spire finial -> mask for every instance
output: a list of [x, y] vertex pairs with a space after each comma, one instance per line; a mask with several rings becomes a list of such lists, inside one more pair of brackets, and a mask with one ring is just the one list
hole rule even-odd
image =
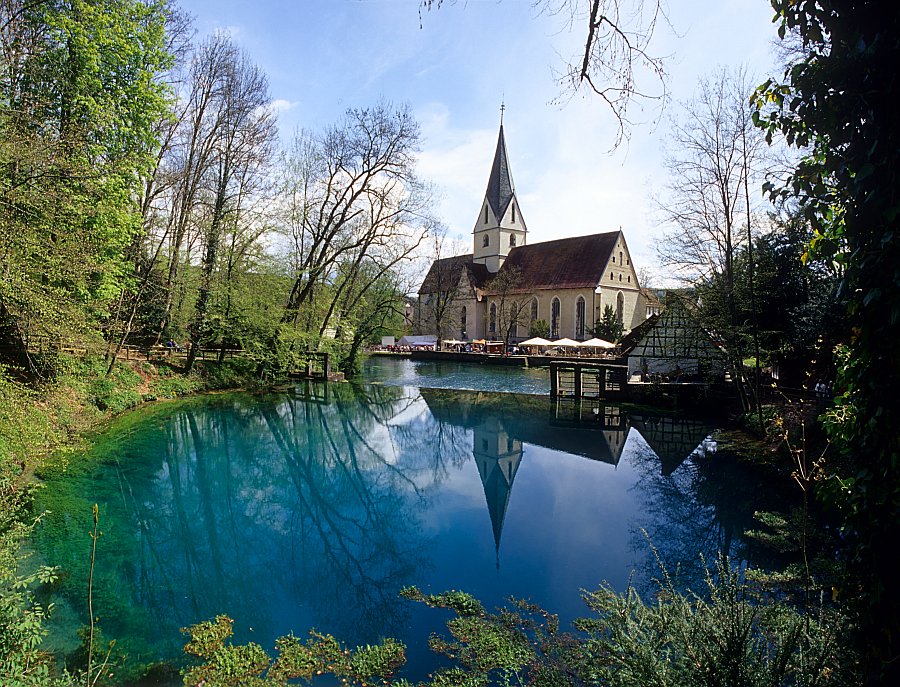
[[505, 108], [505, 99], [504, 97], [501, 101], [500, 111], [501, 115], [501, 119], [500, 123], [502, 127]]

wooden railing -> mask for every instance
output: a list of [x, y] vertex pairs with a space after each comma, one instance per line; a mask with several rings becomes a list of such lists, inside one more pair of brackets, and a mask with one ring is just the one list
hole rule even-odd
[[[155, 360], [178, 359], [186, 358], [188, 354], [188, 346], [170, 346], [159, 344], [151, 346], [142, 346], [126, 345], [121, 347], [117, 355], [117, 359], [126, 360]], [[101, 345], [92, 346], [79, 342], [64, 342], [51, 340], [47, 337], [38, 337], [28, 341], [27, 346], [29, 353], [40, 354], [47, 352], [61, 352], [83, 357], [91, 352], [101, 355], [105, 354], [105, 347]], [[214, 347], [200, 347], [198, 352], [197, 358], [201, 360], [216, 360], [221, 356], [225, 358], [240, 356], [244, 353], [243, 349]]]

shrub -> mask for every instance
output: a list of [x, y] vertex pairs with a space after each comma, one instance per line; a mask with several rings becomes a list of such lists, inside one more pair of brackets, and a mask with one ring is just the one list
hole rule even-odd
[[50, 685], [50, 658], [39, 648], [45, 634], [43, 623], [51, 609], [36, 602], [34, 591], [38, 585], [52, 583], [56, 578], [56, 570], [41, 565], [31, 574], [21, 574], [22, 567], [28, 557], [21, 545], [32, 529], [33, 522], [22, 517], [30, 501], [31, 491], [13, 490], [10, 479], [0, 478], [0, 677], [4, 686], [37, 686]]
[[394, 672], [405, 663], [405, 648], [401, 643], [389, 639], [378, 645], [359, 647], [352, 651], [342, 646], [334, 637], [311, 631], [305, 643], [293, 636], [282, 637], [277, 642], [278, 658], [273, 662], [261, 647], [253, 643], [243, 646], [230, 645], [233, 621], [226, 616], [217, 616], [214, 621], [199, 623], [185, 631], [192, 637], [185, 647], [186, 653], [204, 659], [204, 663], [186, 670], [184, 681], [185, 686], [224, 687], [230, 685], [287, 685], [289, 680], [303, 679], [308, 682], [318, 675], [331, 674], [362, 684], [374, 684], [378, 678], [383, 682], [390, 680]]
[[[510, 606], [489, 614], [473, 596], [457, 591], [427, 596], [413, 586], [400, 592], [406, 598], [455, 613], [447, 623], [450, 637], [431, 636], [430, 647], [451, 661], [420, 686], [515, 684], [554, 687], [596, 684], [612, 687], [679, 686], [722, 687], [855, 684], [851, 670], [855, 658], [841, 641], [846, 624], [836, 611], [821, 607], [813, 614], [803, 614], [788, 603], [763, 596], [724, 560], [707, 573], [705, 594], [678, 593], [664, 571], [654, 603], [645, 603], [632, 587], [620, 595], [607, 585], [582, 595], [593, 615], [574, 621], [575, 632], [560, 632], [557, 617], [532, 604], [512, 599]], [[334, 638], [312, 632], [305, 645], [292, 636], [278, 640], [279, 658], [272, 664], [251, 646], [241, 650], [224, 644], [230, 634], [230, 619], [217, 617], [216, 622], [195, 626], [187, 650], [208, 660], [204, 665], [189, 671], [184, 684], [237, 685], [234, 665], [244, 665], [241, 684], [284, 685], [288, 679], [328, 673], [342, 678], [345, 684], [373, 684], [373, 677], [380, 677], [383, 684], [409, 685], [405, 680], [393, 681], [393, 673], [403, 664], [403, 646], [391, 640], [348, 653]]]

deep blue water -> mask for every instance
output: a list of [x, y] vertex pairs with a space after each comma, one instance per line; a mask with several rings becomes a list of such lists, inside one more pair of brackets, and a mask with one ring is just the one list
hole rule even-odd
[[50, 511], [36, 538], [45, 560], [66, 570], [56, 601], [54, 641], [62, 651], [73, 649], [72, 627], [84, 621], [91, 502], [100, 503], [102, 536], [98, 542], [94, 605], [106, 637], [115, 637], [131, 663], [180, 658], [184, 639], [178, 629], [224, 612], [235, 619], [236, 639], [273, 648], [275, 637], [292, 632], [303, 636], [312, 626], [354, 645], [393, 635], [409, 645], [408, 677], [421, 678], [437, 664], [427, 649], [428, 633], [441, 630], [445, 614], [397, 598], [400, 588], [414, 584], [426, 591], [466, 589], [492, 608], [511, 595], [529, 599], [560, 615], [565, 624], [585, 612], [579, 592], [607, 582], [620, 591], [631, 583], [650, 593], [659, 571], [647, 537], [672, 569], [688, 582], [700, 578], [698, 553], [744, 555], [739, 535], [754, 507], [755, 485], [734, 486], [722, 469], [724, 452], [705, 421], [648, 413], [631, 415], [616, 407], [556, 403], [548, 397], [492, 393], [499, 388], [545, 394], [547, 372], [378, 360], [367, 365], [364, 379], [377, 383], [304, 384], [286, 393], [217, 395], [151, 407], [125, 416], [98, 440], [86, 467], [51, 475], [39, 503]]

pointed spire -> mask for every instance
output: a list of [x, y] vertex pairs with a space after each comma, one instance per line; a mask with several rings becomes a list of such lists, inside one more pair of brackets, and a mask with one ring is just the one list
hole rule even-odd
[[509, 441], [512, 437], [504, 434], [504, 439], [499, 443], [502, 430], [496, 418], [488, 418], [485, 422], [494, 425], [488, 430], [492, 436], [488, 441], [488, 452], [475, 450], [474, 455], [483, 487], [494, 537], [497, 567], [499, 572], [499, 550], [504, 522], [511, 494], [514, 479], [523, 455], [521, 444], [518, 440]]
[[[487, 189], [487, 199], [497, 219], [503, 217], [515, 193], [514, 187], [511, 176], [505, 142], [503, 124], [501, 123], [499, 132], [498, 141]], [[506, 107], [502, 105], [501, 114], [502, 120], [502, 110]]]
[[512, 482], [506, 479], [499, 461], [494, 460], [492, 465], [486, 466], [488, 473], [482, 480], [495, 542], [495, 547], [499, 561], [499, 549], [503, 526], [512, 488]]

